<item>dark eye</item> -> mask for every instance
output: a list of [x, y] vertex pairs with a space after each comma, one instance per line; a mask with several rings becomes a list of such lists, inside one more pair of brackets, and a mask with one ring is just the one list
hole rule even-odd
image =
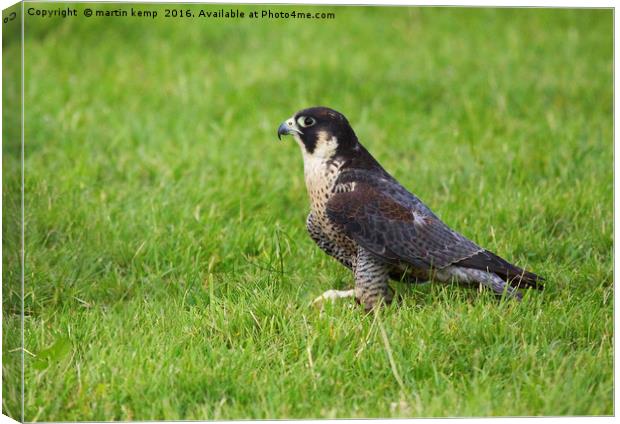
[[300, 126], [306, 128], [304, 127], [309, 127], [315, 124], [316, 122], [316, 120], [312, 117], [300, 116], [297, 121]]

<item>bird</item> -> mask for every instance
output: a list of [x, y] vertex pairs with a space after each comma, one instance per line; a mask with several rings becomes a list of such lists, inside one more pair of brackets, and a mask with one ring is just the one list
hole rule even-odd
[[285, 135], [291, 135], [300, 147], [303, 159], [305, 183], [310, 203], [310, 211], [306, 220], [307, 231], [318, 247], [351, 271], [354, 279], [354, 288], [349, 290], [329, 290], [314, 300], [315, 304], [330, 299], [352, 297], [368, 311], [392, 302], [395, 294], [388, 284], [390, 280], [418, 283], [433, 281], [444, 283], [454, 282], [475, 287], [485, 286], [498, 296], [522, 300], [522, 288], [543, 289], [543, 277], [514, 265], [492, 252], [483, 248], [446, 225], [419, 198], [404, 187], [382, 167], [361, 143], [344, 115], [330, 108], [318, 106], [301, 110], [280, 124], [277, 131], [278, 140]]

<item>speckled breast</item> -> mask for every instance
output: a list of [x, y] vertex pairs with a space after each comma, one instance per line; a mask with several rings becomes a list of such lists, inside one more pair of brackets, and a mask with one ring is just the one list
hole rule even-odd
[[335, 243], [348, 251], [353, 258], [357, 253], [357, 248], [356, 244], [330, 222], [326, 214], [326, 205], [331, 196], [334, 194], [334, 188], [342, 163], [335, 161], [323, 161], [316, 163], [307, 160], [304, 164], [304, 172], [306, 185], [310, 201], [311, 209], [315, 217], [316, 222], [326, 236]]

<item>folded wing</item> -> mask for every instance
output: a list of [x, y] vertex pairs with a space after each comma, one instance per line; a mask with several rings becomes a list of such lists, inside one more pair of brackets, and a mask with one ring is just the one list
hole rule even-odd
[[392, 263], [404, 262], [423, 269], [441, 269], [451, 265], [456, 265], [493, 272], [517, 285], [535, 287], [540, 277], [519, 268], [477, 245], [446, 225], [416, 197], [387, 175], [377, 175], [365, 170], [350, 170], [342, 173], [337, 182], [336, 192], [327, 203], [327, 215], [337, 225], [341, 227], [347, 236], [374, 254]]

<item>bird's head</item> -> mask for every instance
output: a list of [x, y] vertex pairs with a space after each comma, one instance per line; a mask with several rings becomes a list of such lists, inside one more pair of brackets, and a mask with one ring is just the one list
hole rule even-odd
[[290, 118], [284, 121], [278, 128], [278, 139], [283, 135], [292, 135], [301, 147], [304, 155], [328, 160], [338, 156], [343, 156], [359, 148], [357, 137], [344, 115], [334, 110], [324, 107], [312, 107], [298, 112]]

